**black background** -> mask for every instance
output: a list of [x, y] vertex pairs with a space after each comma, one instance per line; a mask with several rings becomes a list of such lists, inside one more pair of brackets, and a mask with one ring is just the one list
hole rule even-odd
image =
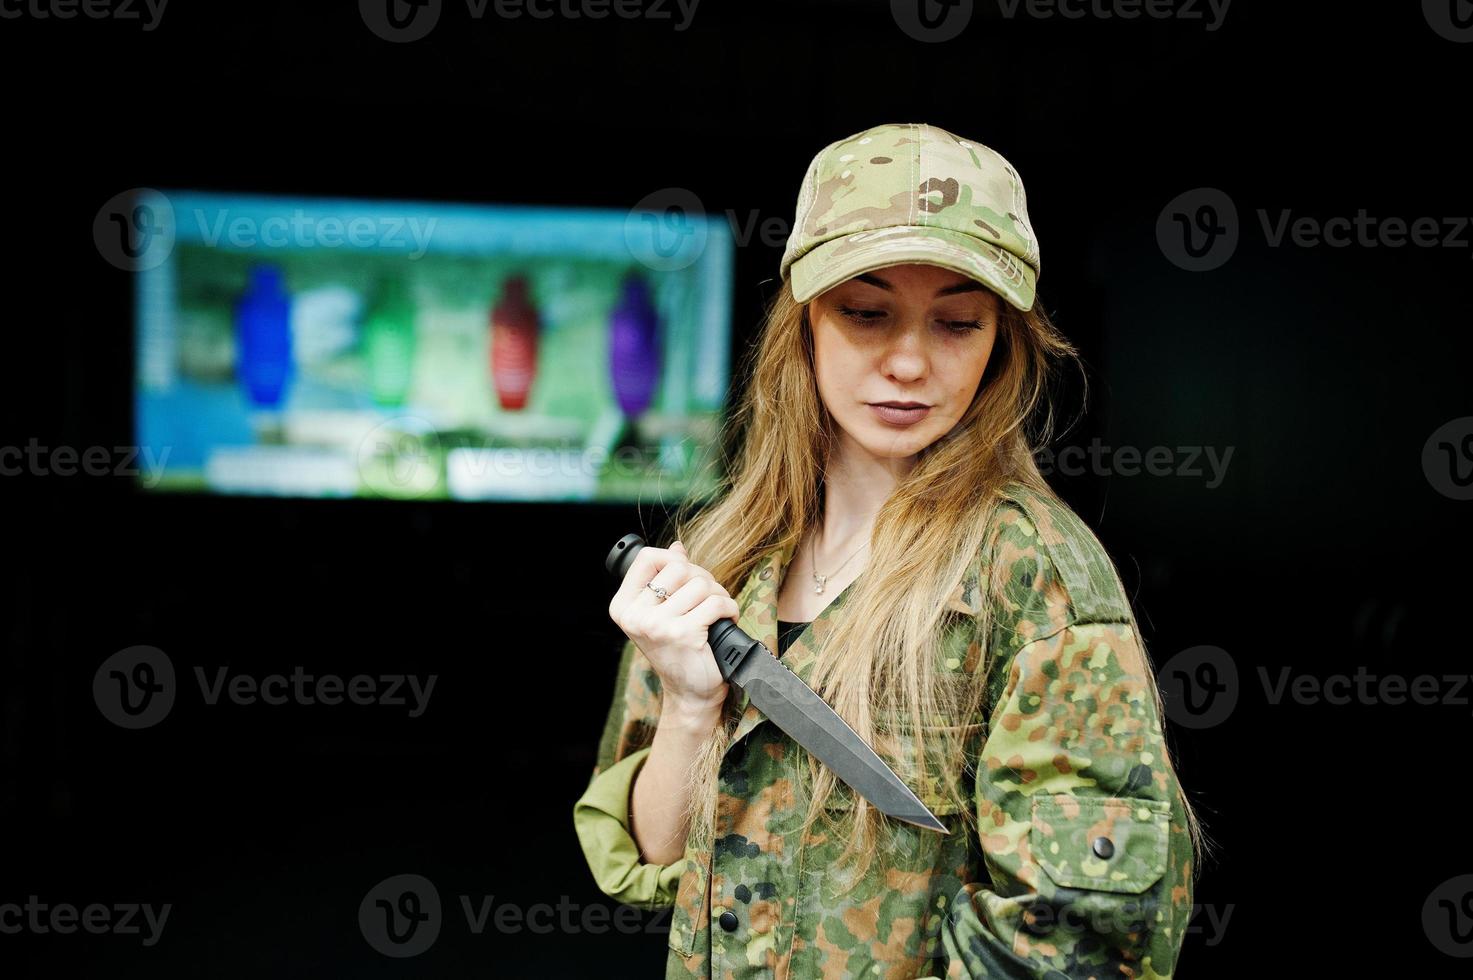
[[[1416, 5], [1234, 3], [1216, 31], [1197, 19], [1005, 17], [982, 2], [958, 39], [926, 44], [900, 30], [887, 3], [702, 1], [685, 31], [674, 20], [474, 18], [453, 2], [426, 39], [390, 45], [367, 30], [355, 3], [173, 3], [154, 30], [123, 20], [0, 18], [9, 214], [5, 237], [5, 446], [122, 446], [131, 443], [131, 277], [105, 262], [92, 239], [92, 218], [113, 194], [141, 186], [627, 208], [661, 187], [692, 189], [709, 212], [790, 221], [803, 167], [822, 144], [885, 121], [927, 121], [999, 148], [1022, 172], [1043, 254], [1042, 301], [1089, 363], [1088, 409], [1059, 444], [1233, 449], [1225, 478], [1084, 473], [1054, 481], [1121, 565], [1156, 666], [1200, 644], [1227, 650], [1238, 671], [1236, 710], [1220, 725], [1170, 728], [1179, 771], [1217, 845], [1195, 895], [1226, 928], [1199, 917], [1178, 965], [1180, 977], [1467, 969], [1430, 942], [1422, 907], [1439, 883], [1473, 869], [1463, 796], [1472, 708], [1465, 704], [1269, 704], [1259, 673], [1466, 674], [1470, 503], [1439, 494], [1422, 470], [1423, 447], [1438, 426], [1473, 413], [1467, 376], [1473, 232], [1451, 247], [1268, 247], [1258, 214], [1459, 219], [1469, 216], [1466, 103], [1473, 47], [1439, 37]], [[570, 808], [588, 780], [622, 636], [609, 620], [601, 557], [622, 533], [659, 528], [657, 508], [145, 496], [123, 477], [5, 476], [4, 651], [0, 661], [0, 902], [174, 904], [160, 943], [113, 935], [0, 935], [0, 976], [653, 976], [664, 967], [666, 920], [643, 915], [651, 931], [468, 932], [456, 899], [617, 907], [595, 889], [573, 833]], [[179, 668], [440, 675], [423, 718], [380, 707], [207, 707], [186, 697], [158, 727], [126, 732], [105, 721], [91, 699], [92, 674], [110, 653], [140, 643], [165, 649]], [[357, 904], [378, 880], [409, 871], [432, 879], [448, 909], [435, 947], [410, 961], [379, 956], [359, 934]], [[1226, 191], [1239, 210], [1238, 250], [1214, 272], [1184, 272], [1157, 246], [1157, 218], [1176, 195], [1208, 186]], [[746, 348], [774, 285], [782, 246], [755, 238], [737, 251], [734, 354]], [[1063, 393], [1066, 418], [1080, 405], [1077, 383]]]

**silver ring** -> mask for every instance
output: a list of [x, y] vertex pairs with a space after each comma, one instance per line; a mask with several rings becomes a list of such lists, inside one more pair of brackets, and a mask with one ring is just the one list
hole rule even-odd
[[665, 601], [668, 597], [670, 593], [665, 588], [654, 585], [652, 581], [645, 586], [653, 591], [658, 597], [661, 602]]

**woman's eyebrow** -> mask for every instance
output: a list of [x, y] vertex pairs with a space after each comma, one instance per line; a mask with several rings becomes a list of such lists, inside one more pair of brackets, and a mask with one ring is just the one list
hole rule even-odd
[[888, 291], [893, 291], [894, 288], [892, 284], [876, 275], [869, 273], [862, 273], [853, 277], [855, 280], [869, 284]]
[[[962, 282], [942, 288], [935, 293], [935, 297], [941, 297], [976, 291], [982, 291], [987, 288], [974, 279], [968, 279]], [[866, 283], [887, 291], [894, 291], [894, 287], [891, 283], [880, 277], [871, 273], [862, 273], [853, 277], [855, 280]]]

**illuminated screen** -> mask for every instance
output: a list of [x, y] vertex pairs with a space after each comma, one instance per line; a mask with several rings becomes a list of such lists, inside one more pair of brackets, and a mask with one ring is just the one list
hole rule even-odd
[[138, 265], [136, 303], [136, 427], [143, 486], [152, 491], [314, 497], [645, 502], [707, 496], [717, 483], [719, 424], [729, 379], [732, 241], [727, 223], [686, 208], [655, 212], [270, 197], [149, 190], [132, 202]]

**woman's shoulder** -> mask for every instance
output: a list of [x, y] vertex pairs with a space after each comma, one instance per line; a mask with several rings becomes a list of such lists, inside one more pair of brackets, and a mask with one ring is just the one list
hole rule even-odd
[[[992, 513], [977, 564], [976, 594], [973, 599], [977, 611], [988, 601], [995, 626], [1013, 630], [1023, 640], [1041, 637], [1076, 624], [1094, 622], [1129, 622], [1130, 614], [1128, 600], [1114, 566], [1094, 531], [1058, 496], [1020, 483], [1008, 484]], [[983, 582], [991, 584], [984, 596]]]

